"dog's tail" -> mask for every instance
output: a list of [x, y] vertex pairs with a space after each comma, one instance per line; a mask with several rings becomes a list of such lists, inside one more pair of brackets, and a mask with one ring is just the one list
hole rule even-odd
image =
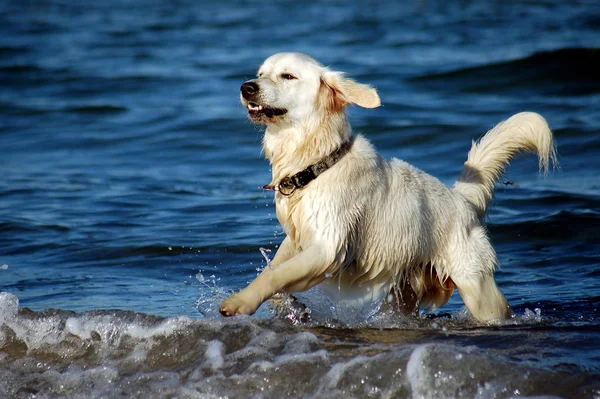
[[550, 164], [557, 165], [555, 146], [552, 133], [546, 121], [541, 115], [531, 112], [524, 112], [515, 115], [497, 125], [483, 136], [478, 142], [473, 142], [472, 146], [460, 177], [454, 185], [454, 190], [467, 199], [474, 207], [479, 217], [483, 218], [493, 194], [495, 184], [502, 175], [507, 164], [521, 151], [537, 153], [539, 160], [539, 169], [545, 173], [548, 171]]

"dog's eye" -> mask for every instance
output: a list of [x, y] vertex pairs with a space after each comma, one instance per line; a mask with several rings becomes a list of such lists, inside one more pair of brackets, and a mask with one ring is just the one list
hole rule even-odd
[[279, 76], [283, 79], [288, 80], [292, 80], [297, 79], [297, 77], [289, 73], [283, 73]]

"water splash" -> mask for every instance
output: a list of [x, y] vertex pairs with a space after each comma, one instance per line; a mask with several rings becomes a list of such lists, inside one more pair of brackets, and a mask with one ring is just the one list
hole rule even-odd
[[522, 316], [520, 316], [521, 321], [528, 322], [533, 322], [538, 323], [542, 321], [542, 313], [540, 308], [535, 308], [533, 311], [527, 308]]
[[269, 256], [269, 255], [271, 252], [271, 250], [266, 248], [260, 247], [259, 250], [266, 261], [266, 267], [272, 268], [271, 264], [271, 260]]
[[195, 306], [198, 310], [205, 318], [212, 319], [219, 318], [220, 314], [218, 311], [218, 307], [219, 303], [228, 297], [230, 293], [220, 286], [220, 278], [216, 278], [214, 274], [210, 275], [208, 279], [199, 271], [196, 275], [196, 279], [201, 283], [200, 295], [195, 302]]

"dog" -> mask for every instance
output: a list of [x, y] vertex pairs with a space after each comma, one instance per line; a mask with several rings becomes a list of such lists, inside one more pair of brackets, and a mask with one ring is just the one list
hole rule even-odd
[[352, 104], [366, 108], [377, 108], [381, 103], [376, 89], [348, 78], [343, 73], [331, 70], [307, 55], [298, 53], [278, 53], [266, 59], [258, 71], [257, 78], [241, 84], [241, 99], [251, 121], [266, 125], [262, 148], [272, 167], [272, 180], [265, 188], [274, 190], [277, 217], [286, 235], [271, 263], [253, 282], [221, 303], [220, 312], [225, 316], [254, 313], [262, 303], [277, 294], [305, 291], [316, 285], [359, 308], [368, 302], [379, 302], [407, 313], [417, 312], [420, 307], [437, 308], [445, 304], [457, 288], [469, 312], [477, 319], [484, 322], [509, 318], [512, 314], [509, 304], [495, 282], [494, 272], [498, 262], [484, 224], [484, 218], [496, 184], [510, 161], [521, 151], [538, 154], [540, 171], [548, 171], [549, 165], [556, 163], [556, 151], [552, 133], [543, 116], [530, 112], [520, 113], [497, 125], [477, 142], [473, 142], [462, 173], [451, 189], [434, 177], [399, 159], [386, 160], [380, 156], [365, 137], [353, 134], [344, 108]]

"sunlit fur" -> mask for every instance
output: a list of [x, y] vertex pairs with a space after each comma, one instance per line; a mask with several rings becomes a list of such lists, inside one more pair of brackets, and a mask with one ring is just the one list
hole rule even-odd
[[[546, 169], [555, 156], [552, 134], [545, 120], [536, 113], [520, 113], [498, 125], [472, 146], [462, 174], [452, 189], [426, 173], [398, 159], [384, 160], [364, 136], [356, 135], [351, 151], [336, 164], [305, 187], [288, 197], [275, 193], [277, 216], [287, 235], [272, 262], [249, 286], [223, 302], [220, 310], [225, 315], [250, 314], [275, 293], [304, 291], [320, 283], [323, 291], [355, 308], [373, 301], [381, 301], [400, 310], [412, 312], [419, 306], [439, 307], [447, 302], [456, 286], [468, 308], [477, 319], [484, 321], [507, 318], [511, 315], [510, 307], [493, 279], [497, 260], [482, 222], [493, 193], [494, 186], [509, 161], [522, 150], [539, 154], [541, 168]], [[328, 69], [306, 55], [294, 53], [281, 53], [268, 58], [259, 70], [260, 101], [264, 104], [289, 110], [285, 115], [258, 121], [267, 125], [263, 142], [264, 151], [272, 166], [272, 184], [276, 185], [283, 177], [295, 174], [328, 155], [353, 135], [344, 109], [349, 103], [372, 109], [381, 105], [376, 90]], [[281, 79], [284, 72], [294, 75], [295, 79]]]

